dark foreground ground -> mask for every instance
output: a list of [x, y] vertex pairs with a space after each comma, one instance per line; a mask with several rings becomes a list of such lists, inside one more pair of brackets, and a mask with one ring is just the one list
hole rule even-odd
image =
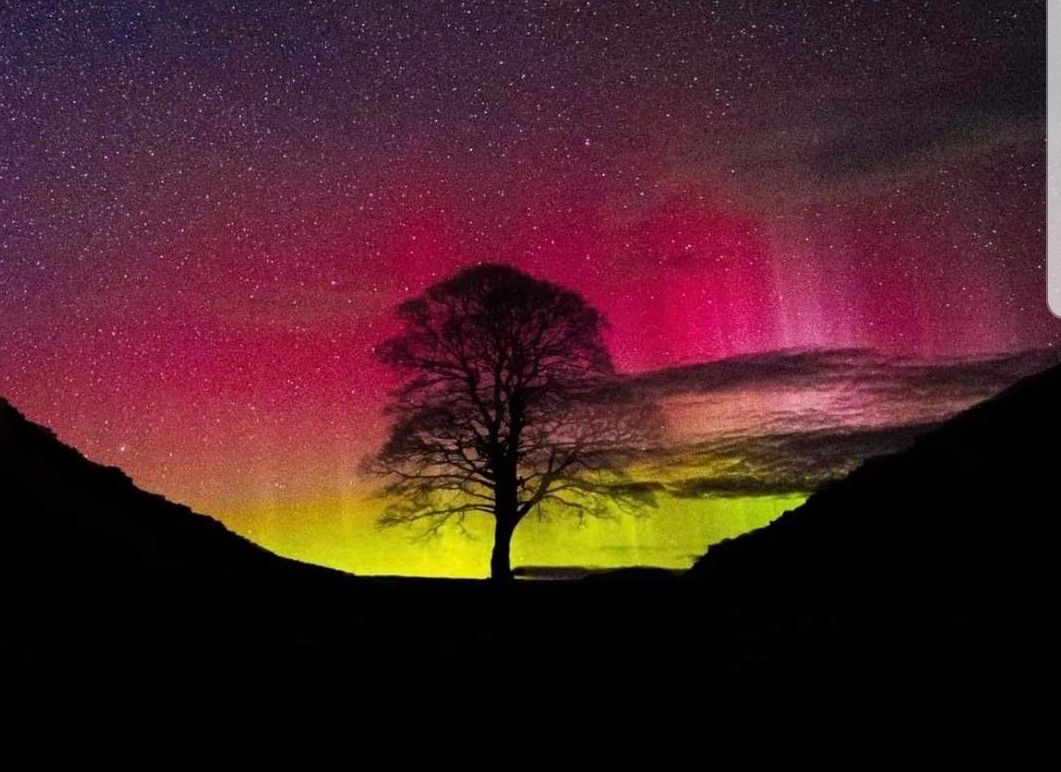
[[828, 487], [769, 527], [714, 548], [682, 577], [649, 570], [621, 572], [569, 582], [520, 582], [505, 588], [481, 582], [356, 578], [278, 558], [228, 532], [214, 521], [135, 488], [120, 471], [94, 465], [0, 403], [0, 482], [4, 496], [3, 612], [0, 649], [8, 680], [65, 674], [123, 680], [204, 678], [215, 685], [237, 674], [296, 680], [323, 690], [374, 688], [492, 690], [546, 689], [557, 683], [588, 698], [602, 689], [638, 696], [685, 697], [753, 687], [807, 694], [838, 688], [872, 694], [882, 689], [955, 700], [1029, 699], [1047, 690], [1044, 663], [1053, 620], [1053, 546], [1046, 529], [1058, 512], [1061, 368], [1033, 377], [925, 435], [903, 453], [870, 461], [845, 480]]

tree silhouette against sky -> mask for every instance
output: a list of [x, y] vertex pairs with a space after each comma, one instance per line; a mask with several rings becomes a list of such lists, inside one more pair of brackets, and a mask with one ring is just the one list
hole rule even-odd
[[490, 568], [493, 579], [511, 579], [510, 545], [515, 528], [528, 514], [569, 514], [581, 519], [655, 504], [652, 488], [631, 481], [626, 470], [635, 455], [657, 437], [661, 424], [659, 406], [635, 398], [617, 376], [602, 336], [605, 320], [577, 293], [503, 265], [483, 265], [462, 270], [398, 307], [403, 330], [376, 349], [380, 360], [398, 369], [403, 379], [387, 409], [394, 418], [387, 441], [369, 465], [388, 479], [383, 491], [389, 502], [380, 522], [387, 525], [424, 523], [424, 534], [436, 534], [449, 522], [463, 527], [468, 515], [493, 516], [495, 531]]

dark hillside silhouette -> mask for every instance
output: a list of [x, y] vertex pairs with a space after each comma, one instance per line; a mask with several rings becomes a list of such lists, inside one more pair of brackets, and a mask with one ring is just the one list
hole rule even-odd
[[1045, 536], [1057, 513], [1061, 426], [1061, 366], [1025, 379], [922, 436], [906, 451], [869, 460], [845, 479], [826, 485], [803, 505], [764, 528], [710, 548], [685, 578], [715, 600], [729, 639], [747, 642], [728, 651], [732, 661], [761, 658], [781, 673], [807, 667], [809, 659], [821, 672], [908, 677], [912, 671], [931, 679], [945, 674], [956, 679], [1028, 675], [1048, 619], [1048, 587], [1052, 587], [1052, 540]]
[[120, 469], [96, 464], [58, 441], [52, 432], [28, 421], [6, 401], [0, 399], [0, 477], [5, 504], [12, 515], [5, 520], [6, 541], [29, 551], [39, 550], [53, 557], [47, 563], [75, 567], [91, 575], [134, 568], [153, 573], [207, 574], [213, 572], [230, 573], [234, 566], [262, 567], [279, 559], [231, 532], [211, 518], [193, 513], [189, 508], [138, 489]]
[[[137, 488], [121, 470], [96, 464], [58, 441], [52, 432], [27, 420], [5, 400], [0, 399], [0, 493], [5, 551], [0, 567], [7, 634], [0, 641], [0, 647], [27, 648], [35, 657], [84, 648], [80, 654], [130, 656], [140, 647], [179, 647], [181, 641], [196, 641], [205, 633], [251, 638], [264, 623], [257, 597], [274, 593], [281, 599], [289, 584], [316, 582], [329, 571], [280, 558], [233, 533], [213, 519]], [[202, 649], [199, 643], [188, 654]]]

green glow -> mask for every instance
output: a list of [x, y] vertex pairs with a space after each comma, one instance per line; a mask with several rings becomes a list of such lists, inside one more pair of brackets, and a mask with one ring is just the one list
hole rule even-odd
[[[401, 528], [378, 528], [374, 522], [380, 504], [352, 498], [319, 501], [306, 505], [274, 504], [267, 509], [235, 513], [223, 518], [228, 526], [278, 554], [359, 574], [464, 577], [479, 578], [487, 576], [493, 522], [487, 517], [467, 521], [468, 534], [450, 527], [438, 538], [415, 541], [418, 531]], [[560, 517], [539, 521], [533, 515], [518, 526], [513, 545], [513, 566], [574, 566], [608, 568], [631, 566], [656, 566], [678, 569], [688, 568], [711, 544], [766, 525], [785, 511], [801, 505], [806, 496], [754, 497], [731, 499], [679, 499], [661, 495], [658, 509], [648, 508], [639, 517], [617, 513], [612, 519], [588, 519], [581, 523]]]

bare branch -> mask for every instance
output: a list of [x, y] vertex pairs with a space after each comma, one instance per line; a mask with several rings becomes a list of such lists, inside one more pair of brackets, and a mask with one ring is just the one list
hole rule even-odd
[[377, 348], [379, 358], [404, 376], [386, 411], [395, 418], [387, 441], [374, 458], [370, 469], [388, 480], [383, 492], [390, 502], [380, 521], [383, 525], [429, 523], [429, 534], [451, 522], [462, 528], [465, 515], [489, 514], [495, 517], [508, 535], [525, 515], [544, 506], [578, 516], [605, 516], [654, 504], [653, 492], [631, 486], [626, 467], [659, 433], [663, 422], [658, 406], [637, 401], [617, 378], [603, 340], [604, 319], [577, 294], [505, 266], [487, 265], [461, 271], [398, 307], [404, 330]]

